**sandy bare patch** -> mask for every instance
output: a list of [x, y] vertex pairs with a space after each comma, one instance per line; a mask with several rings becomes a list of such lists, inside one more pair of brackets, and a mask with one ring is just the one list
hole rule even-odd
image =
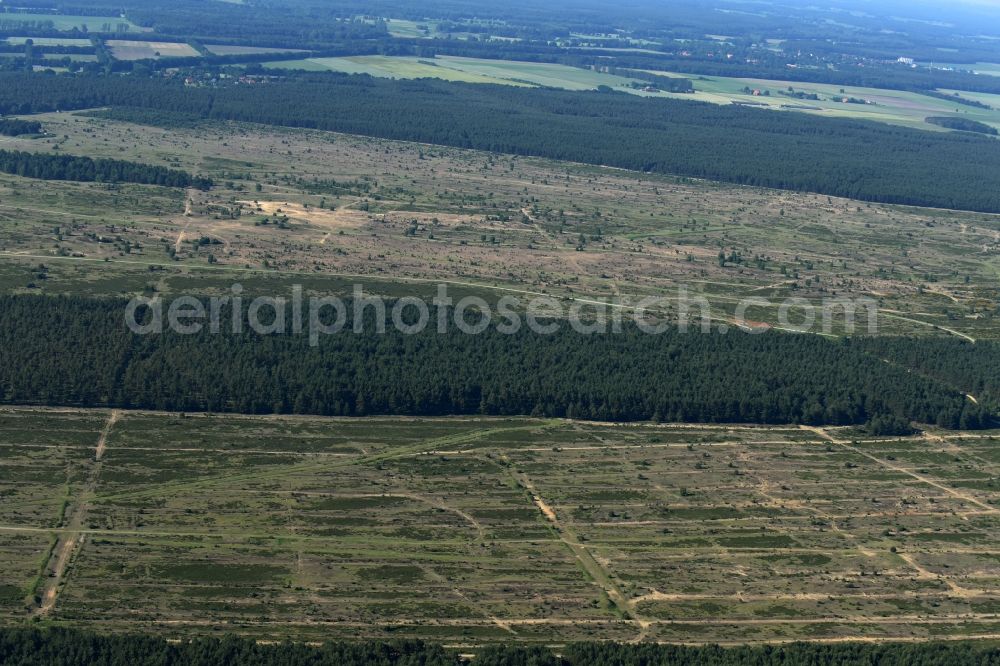
[[287, 202], [265, 201], [243, 201], [240, 202], [258, 214], [271, 215], [284, 215], [293, 220], [328, 229], [352, 229], [361, 227], [369, 221], [367, 214], [347, 207], [331, 210], [312, 207], [307, 208], [301, 204]]

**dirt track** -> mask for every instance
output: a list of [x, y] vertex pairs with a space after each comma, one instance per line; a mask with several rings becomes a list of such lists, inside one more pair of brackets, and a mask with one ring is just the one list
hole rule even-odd
[[95, 446], [94, 462], [87, 480], [78, 497], [75, 505], [69, 509], [69, 520], [64, 530], [60, 532], [45, 570], [48, 575], [40, 595], [40, 602], [32, 613], [33, 617], [41, 617], [50, 614], [55, 607], [69, 567], [75, 554], [86, 540], [86, 534], [83, 529], [89, 502], [97, 486], [109, 435], [121, 416], [121, 411], [112, 410]]

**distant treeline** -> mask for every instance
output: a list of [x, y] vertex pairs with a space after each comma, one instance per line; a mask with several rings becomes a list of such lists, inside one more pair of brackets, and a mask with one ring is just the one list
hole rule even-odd
[[[1000, 93], [1000, 78], [970, 72], [919, 67], [913, 69], [895, 64], [870, 64], [865, 67], [788, 67], [788, 51], [771, 53], [752, 52], [753, 64], [747, 63], [745, 58], [721, 61], [716, 57], [701, 57], [696, 53], [682, 58], [670, 49], [665, 52], [594, 51], [580, 48], [562, 48], [536, 43], [512, 42], [435, 41], [397, 40], [411, 46], [410, 51], [426, 56], [443, 55], [561, 63], [569, 65], [684, 73], [694, 75], [768, 79], [776, 81], [804, 82], [857, 87], [870, 87], [917, 92], [933, 91], [940, 89], [993, 93]], [[951, 99], [955, 95], [938, 93]]]
[[[948, 31], [917, 21], [907, 23], [904, 30], [886, 30], [896, 19], [875, 14], [849, 17], [831, 10], [800, 7], [779, 12], [733, 13], [725, 2], [674, 1], [669, 3], [632, 3], [626, 7], [591, 0], [568, 2], [508, 2], [491, 4], [449, 0], [427, 0], [416, 8], [397, 0], [381, 1], [376, 5], [360, 0], [320, 3], [313, 0], [245, 3], [228, 2], [133, 0], [107, 5], [80, 0], [31, 0], [36, 13], [44, 7], [67, 14], [123, 15], [144, 29], [128, 31], [129, 38], [295, 48], [327, 52], [350, 44], [351, 54], [374, 53], [429, 57], [434, 53], [493, 58], [568, 62], [585, 56], [611, 66], [759, 78], [895, 88], [907, 90], [961, 89], [1000, 93], [1000, 80], [967, 72], [906, 66], [895, 62], [901, 53], [922, 62], [995, 62], [997, 46], [975, 36], [989, 16], [970, 20], [966, 9], [950, 8]], [[413, 19], [441, 39], [391, 38], [384, 22], [371, 15]], [[58, 36], [49, 19], [23, 25], [0, 14], [0, 28], [8, 27], [10, 35]], [[92, 71], [174, 66], [173, 58], [143, 64], [103, 61], [76, 65]], [[599, 40], [602, 46], [625, 49], [636, 46], [628, 35], [643, 39], [644, 51], [592, 51], [595, 40], [583, 36], [607, 32], [612, 25], [621, 30], [614, 38]], [[760, 39], [764, 35], [777, 35], [783, 42], [775, 48], [761, 48]], [[123, 22], [116, 19], [93, 29], [116, 31]], [[722, 33], [730, 35], [724, 46], [705, 36]], [[90, 34], [77, 28], [64, 34], [87, 38]], [[253, 61], [255, 56], [238, 56], [231, 60]], [[510, 39], [482, 41], [488, 35]], [[584, 48], [563, 48], [557, 43], [576, 45]], [[635, 65], [638, 56], [649, 64]], [[200, 62], [222, 62], [210, 57]]]
[[28, 121], [10, 118], [0, 118], [0, 135], [11, 136], [17, 136], [29, 134], [37, 134], [41, 132], [41, 123], [34, 121]]
[[93, 159], [88, 157], [0, 150], [0, 172], [24, 177], [48, 180], [63, 180], [85, 182], [133, 183], [185, 188], [190, 187], [206, 190], [213, 186], [211, 179], [192, 175], [184, 171], [133, 162], [108, 159]]
[[767, 187], [814, 192], [880, 202], [993, 212], [1000, 212], [1000, 143], [970, 134], [939, 134], [870, 122], [828, 118], [669, 99], [639, 99], [622, 93], [578, 92], [427, 81], [396, 81], [344, 75], [304, 75], [260, 85], [224, 85], [217, 88], [186, 89], [179, 83], [150, 79], [44, 76], [0, 73], [0, 113], [22, 113], [116, 105], [120, 118], [130, 107], [143, 110], [136, 119], [149, 120], [148, 109], [210, 118], [319, 129], [507, 153], [536, 156]]
[[[81, 31], [78, 27], [62, 32], [63, 36], [86, 37], [93, 33], [105, 32], [118, 33], [121, 26], [129, 39], [141, 38], [152, 34], [153, 38], [198, 39], [215, 43], [220, 40], [238, 39], [241, 44], [260, 46], [282, 46], [309, 49], [357, 39], [385, 37], [387, 33], [384, 23], [355, 20], [351, 18], [365, 12], [345, 13], [334, 7], [310, 6], [295, 2], [283, 2], [279, 4], [261, 3], [252, 8], [236, 3], [206, 3], [201, 0], [174, 0], [168, 3], [151, 0], [129, 0], [122, 4], [104, 3], [32, 0], [31, 6], [38, 11], [46, 4], [64, 14], [117, 17], [126, 12], [128, 20], [116, 19], [91, 26], [91, 32]], [[41, 36], [56, 34], [51, 20], [44, 18], [26, 23], [0, 12], [0, 29], [20, 35]], [[147, 33], [127, 28], [130, 21], [152, 31]]]
[[[299, 643], [261, 644], [250, 638], [231, 635], [172, 642], [154, 636], [101, 634], [66, 628], [0, 628], [0, 662], [6, 666], [91, 666], [97, 664], [108, 666], [218, 666], [241, 665], [268, 666], [463, 666], [471, 662], [440, 645], [415, 641], [371, 642], [327, 642], [318, 646]], [[782, 646], [700, 647], [670, 645], [603, 643], [572, 643], [556, 651], [545, 647], [492, 646], [476, 651], [475, 666], [829, 666], [835, 664], [877, 664], [881, 666], [995, 666], [1000, 663], [1000, 648], [975, 642], [923, 643], [850, 643], [822, 644], [796, 643]]]
[[694, 93], [695, 89], [691, 80], [686, 78], [674, 77], [654, 74], [649, 72], [637, 70], [607, 67], [607, 73], [614, 75], [633, 78], [641, 80], [665, 92], [682, 93]]
[[925, 117], [926, 122], [940, 126], [952, 130], [972, 132], [996, 136], [999, 132], [996, 128], [981, 122], [965, 118], [944, 116]]
[[935, 90], [922, 90], [921, 94], [957, 104], [987, 110], [993, 109], [990, 105], [980, 101], [962, 96], [957, 93], [946, 93]]
[[624, 421], [727, 422], [883, 425], [889, 417], [970, 430], [990, 424], [989, 411], [967, 400], [953, 385], [877, 360], [859, 345], [809, 335], [681, 332], [674, 328], [653, 336], [628, 323], [620, 333], [586, 334], [574, 331], [564, 321], [556, 333], [541, 335], [524, 326], [514, 334], [501, 333], [494, 324], [478, 335], [463, 333], [455, 326], [440, 334], [433, 324], [422, 332], [405, 336], [389, 323], [385, 333], [376, 332], [373, 307], [367, 309], [362, 333], [353, 333], [352, 305], [348, 304], [345, 331], [321, 337], [313, 347], [305, 333], [269, 335], [231, 331], [229, 312], [222, 311], [222, 331], [213, 334], [206, 324], [200, 333], [135, 335], [126, 328], [124, 302], [61, 297], [10, 296], [0, 298], [0, 401], [13, 404], [101, 406], [186, 411], [336, 415], [526, 415]]
[[[781, 81], [901, 90], [931, 94], [939, 89], [992, 93], [1000, 93], [1000, 78], [971, 72], [936, 69], [925, 67], [912, 68], [890, 65], [833, 69], [827, 68], [787, 67], [787, 54], [774, 53], [770, 62], [765, 54], [754, 54], [762, 61], [751, 65], [743, 61], [720, 61], [716, 58], [706, 59], [679, 57], [671, 53], [656, 54], [646, 53], [617, 53], [612, 60], [574, 50], [576, 60], [583, 64], [601, 64], [633, 69], [676, 72], [694, 75], [746, 78], [759, 78]], [[955, 102], [953, 94], [936, 93]]]

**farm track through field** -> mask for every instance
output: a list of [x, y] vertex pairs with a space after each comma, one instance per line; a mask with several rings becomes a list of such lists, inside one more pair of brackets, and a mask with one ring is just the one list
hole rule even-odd
[[[778, 645], [805, 642], [821, 644], [856, 643], [880, 644], [885, 643], [925, 643], [929, 639], [924, 636], [877, 636], [855, 634], [834, 637], [786, 638], [766, 637], [758, 640], [717, 640], [695, 641], [686, 639], [655, 642], [661, 644], [693, 646], [714, 645], [729, 647], [739, 647], [755, 643], [759, 644]], [[522, 619], [503, 621], [510, 626], [591, 626], [596, 627], [622, 624], [640, 626], [640, 622], [633, 620], [591, 620]], [[967, 641], [1000, 641], [1000, 633], [963, 634], [950, 635], [946, 634], [935, 635], [933, 640], [950, 642]], [[860, 618], [859, 622], [840, 618], [823, 618], [796, 622], [792, 624], [864, 624], [872, 620], [871, 624], [887, 624], [883, 618]], [[709, 621], [657, 620], [649, 623], [649, 627], [677, 625], [681, 626], [731, 624], [739, 627], [745, 622]], [[311, 627], [318, 626], [362, 628], [369, 625], [362, 623], [335, 623], [316, 621], [310, 622], [280, 623], [281, 625]], [[186, 626], [197, 627], [218, 625], [217, 621], [161, 620], [152, 623], [156, 626]], [[387, 623], [377, 621], [374, 626], [398, 628], [423, 626], [416, 622]], [[482, 648], [484, 644], [476, 643], [446, 644], [446, 648], [468, 650]], [[454, 622], [443, 625], [432, 621], [425, 624], [432, 626], [487, 626], [486, 622], [465, 621], [464, 625]], [[920, 625], [939, 623], [922, 621], [909, 618], [899, 618], [898, 623], [904, 624], [909, 623]], [[782, 620], [755, 620], [750, 622], [758, 626], [768, 622], [775, 627], [786, 623]], [[248, 623], [241, 620], [240, 625], [270, 626], [277, 623], [265, 622]], [[957, 619], [943, 621], [966, 624], [967, 618]], [[984, 622], [990, 626], [994, 622]], [[561, 647], [560, 643], [551, 647]]]
[[511, 627], [510, 623], [495, 616], [481, 609], [479, 604], [470, 598], [449, 580], [431, 567], [425, 565], [420, 568], [435, 582], [446, 584], [450, 586], [450, 589], [453, 594], [471, 607], [479, 609], [483, 616], [487, 618], [498, 627], [513, 636], [518, 636], [517, 632]]
[[[612, 618], [591, 619], [587, 618], [510, 618], [503, 621], [512, 626], [596, 626], [622, 624], [640, 627], [647, 624], [651, 626], [767, 626], [832, 624], [857, 625], [927, 625], [983, 623], [992, 626], [998, 622], [996, 615], [987, 613], [969, 613], [930, 618], [916, 615], [884, 616], [871, 617], [863, 616], [848, 617], [836, 616], [784, 618], [742, 618], [722, 619], [708, 618], [643, 620]], [[240, 625], [359, 627], [373, 626], [388, 627], [439, 626], [445, 627], [486, 626], [494, 624], [492, 620], [483, 618], [414, 618], [406, 620], [362, 622], [313, 620], [309, 621], [252, 621], [244, 619], [237, 620]], [[157, 620], [154, 624], [173, 626], [211, 626], [225, 623], [212, 620]], [[888, 636], [866, 637], [875, 641], [897, 641], [899, 637]], [[865, 640], [865, 637], [839, 637], [833, 640]], [[715, 644], [715, 640], [708, 639], [702, 643], [696, 642], [691, 644]], [[955, 640], [967, 640], [964, 635], [950, 637]], [[1000, 634], [989, 634], [988, 637], [1000, 638]], [[796, 637], [795, 641], [812, 640]], [[760, 642], [773, 642], [769, 637]], [[949, 637], [943, 634], [935, 639]]]
[[190, 218], [193, 213], [193, 200], [194, 192], [189, 189], [186, 194], [185, 201], [183, 226], [179, 232], [176, 240], [174, 244], [174, 249], [175, 253], [180, 253], [182, 248], [182, 244], [185, 238], [185, 235], [191, 224]]
[[61, 588], [65, 585], [69, 567], [76, 553], [84, 544], [86, 536], [82, 529], [91, 502], [99, 480], [108, 437], [122, 414], [117, 410], [112, 410], [96, 442], [93, 464], [85, 484], [81, 490], [75, 506], [69, 510], [70, 519], [65, 530], [60, 533], [49, 561], [43, 569], [48, 575], [40, 594], [40, 601], [32, 613], [32, 617], [42, 617], [50, 614], [56, 605]]
[[[632, 599], [637, 604], [659, 601], [672, 602], [715, 601], [734, 603], [802, 601], [823, 601], [844, 599], [863, 600], [939, 599], [946, 596], [955, 596], [954, 587], [950, 592], [939, 590], [915, 591], [905, 591], [889, 593], [850, 593], [830, 592], [808, 593], [746, 594], [742, 593], [727, 595], [706, 593], [700, 594], [666, 593], [654, 591]], [[961, 596], [967, 598], [996, 598], [997, 592], [986, 590], [962, 590]], [[926, 579], [937, 579], [935, 575], [928, 572], [928, 576], [921, 576]]]
[[926, 476], [912, 471], [906, 468], [892, 463], [865, 452], [846, 441], [835, 438], [822, 428], [807, 426], [802, 426], [802, 428], [816, 433], [828, 440], [891, 470], [911, 477], [925, 484], [936, 488], [960, 500], [980, 507], [984, 512], [992, 514], [1000, 514], [1000, 510], [983, 502], [968, 494], [949, 487]]
[[963, 449], [955, 443], [955, 440], [940, 435], [925, 431], [922, 437], [930, 444], [934, 444], [940, 447], [940, 451], [953, 455], [957, 458], [960, 456], [965, 456], [974, 459], [987, 467], [992, 467], [991, 462], [969, 450]]
[[182, 481], [165, 483], [149, 489], [138, 491], [127, 491], [96, 496], [95, 502], [102, 502], [160, 496], [166, 493], [199, 488], [226, 486], [235, 483], [267, 480], [285, 477], [298, 473], [313, 473], [333, 470], [358, 465], [371, 464], [404, 457], [436, 454], [438, 446], [475, 441], [496, 433], [543, 429], [559, 424], [559, 420], [549, 420], [525, 426], [486, 428], [456, 435], [451, 435], [430, 440], [415, 445], [396, 448], [390, 451], [369, 455], [361, 455], [351, 459], [321, 464], [313, 461], [291, 465], [284, 465], [269, 471], [211, 476], [189, 481]]
[[530, 494], [532, 502], [551, 526], [558, 538], [572, 554], [583, 570], [603, 591], [620, 615], [637, 623], [641, 630], [635, 641], [641, 641], [649, 628], [649, 622], [637, 612], [636, 606], [613, 580], [610, 572], [600, 563], [587, 546], [583, 544], [570, 527], [561, 521], [553, 507], [546, 502], [537, 487], [525, 473], [518, 471], [506, 455], [501, 455], [505, 468], [514, 480]]
[[456, 515], [475, 529], [480, 540], [485, 539], [485, 530], [479, 521], [472, 515], [456, 507], [452, 506], [440, 499], [417, 493], [401, 492], [390, 492], [374, 494], [361, 494], [343, 493], [329, 494], [310, 492], [299, 492], [298, 495], [309, 496], [335, 496], [341, 498], [379, 498], [388, 497], [408, 499], [415, 502], [426, 504], [436, 509]]
[[968, 335], [953, 329], [928, 322], [904, 316], [896, 311], [892, 310], [887, 310], [883, 308], [879, 311], [880, 315], [890, 318], [917, 324], [924, 326], [929, 327], [943, 331], [955, 336], [962, 338], [972, 343], [976, 343], [976, 339]]
[[[244, 548], [274, 553], [274, 542], [297, 546], [310, 553], [344, 552], [349, 551], [360, 556], [378, 554], [382, 557], [386, 551], [376, 546], [392, 547], [400, 550], [399, 560], [404, 560], [413, 555], [405, 549], [427, 544], [424, 540], [369, 536], [353, 539], [338, 537], [293, 533], [278, 536], [274, 532], [220, 531], [207, 531], [115, 529], [89, 529], [53, 528], [22, 526], [0, 526], [0, 532], [19, 534], [51, 534], [69, 537], [82, 536], [89, 537], [114, 538], [124, 542], [147, 543], [161, 539], [177, 542], [187, 538], [193, 543], [227, 543], [238, 544]], [[427, 561], [452, 562], [454, 558], [447, 554], [423, 553], [420, 558]], [[447, 539], [434, 541], [437, 546], [466, 546], [470, 542], [466, 540]], [[492, 539], [492, 543], [533, 543], [537, 538], [520, 539]]]
[[[914, 472], [906, 468], [863, 451], [847, 441], [836, 438], [823, 429], [809, 426], [802, 426], [804, 429], [815, 432], [829, 441], [866, 458], [875, 463], [890, 470], [909, 476], [918, 481], [942, 491], [960, 500], [982, 508], [984, 513], [994, 515], [999, 514], [1000, 510], [990, 506], [970, 495], [949, 487], [930, 478], [925, 475]], [[953, 594], [959, 597], [966, 598], [978, 595], [980, 591], [967, 589], [959, 585], [949, 577], [931, 572], [919, 564], [909, 553], [896, 553], [900, 558], [916, 571], [919, 578], [927, 580], [936, 580], [948, 586]]]
[[[504, 427], [483, 428], [429, 440], [415, 445], [400, 447], [373, 455], [366, 453], [355, 456], [348, 454], [337, 456], [339, 460], [317, 464], [315, 460], [289, 465], [282, 465], [267, 471], [209, 476], [189, 481], [169, 482], [141, 490], [97, 495], [92, 499], [98, 503], [128, 499], [155, 497], [168, 492], [225, 485], [233, 483], [281, 478], [298, 473], [309, 473], [335, 470], [356, 465], [369, 464], [405, 457], [425, 455], [442, 455], [448, 453], [435, 447], [472, 442], [496, 433], [538, 430], [543, 430], [561, 424], [561, 419], [537, 420], [527, 425]], [[39, 504], [39, 500], [5, 503], [5, 509], [22, 508]], [[283, 419], [287, 417], [241, 417], [246, 419], [269, 418]], [[310, 417], [288, 417], [289, 419], [311, 418]], [[155, 412], [134, 412], [138, 414], [149, 414]], [[478, 419], [470, 419], [469, 423], [477, 423]], [[88, 410], [67, 410], [71, 413]], [[205, 452], [204, 448], [196, 451]], [[310, 458], [318, 457], [311, 454]]]
[[[394, 545], [409, 544], [418, 545], [426, 542], [419, 539], [408, 540], [397, 537], [366, 536], [355, 540], [321, 535], [295, 534], [277, 536], [273, 532], [221, 531], [201, 531], [138, 529], [81, 529], [75, 532], [69, 528], [0, 525], [0, 532], [28, 534], [50, 534], [58, 536], [79, 534], [105, 538], [117, 538], [124, 541], [134, 540], [138, 543], [154, 539], [190, 539], [200, 543], [206, 540], [221, 543], [238, 543], [245, 547], [254, 547], [263, 550], [273, 550], [273, 546], [267, 542], [275, 540], [291, 544], [316, 544], [310, 552], [326, 552], [321, 546], [331, 545], [341, 551], [348, 548], [354, 552], [367, 552], [366, 545], [379, 544]], [[698, 547], [684, 546], [671, 555], [677, 558], [688, 558], [694, 555], [719, 555], [768, 554], [778, 552], [785, 554], [827, 554], [831, 552], [831, 548], [761, 547], [726, 547], [710, 546]], [[995, 550], [979, 548], [948, 548], [947, 553], [994, 556]], [[537, 542], [537, 536], [520, 539], [491, 539], [491, 543], [506, 544]], [[450, 539], [434, 541], [439, 545], [466, 545], [468, 541]], [[421, 555], [424, 559], [451, 561], [449, 556]], [[605, 539], [602, 544], [611, 545], [631, 542], [627, 540]], [[1000, 594], [985, 590], [986, 595]], [[941, 552], [932, 550], [922, 551], [930, 553]], [[721, 599], [726, 595], [715, 595]], [[860, 594], [866, 598], [872, 595]]]

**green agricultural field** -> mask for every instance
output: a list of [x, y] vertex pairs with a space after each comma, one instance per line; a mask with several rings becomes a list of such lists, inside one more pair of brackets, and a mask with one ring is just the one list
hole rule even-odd
[[62, 60], [66, 58], [75, 62], [97, 62], [97, 56], [89, 54], [43, 54], [43, 60]]
[[591, 90], [603, 85], [629, 91], [633, 79], [557, 64], [537, 63], [442, 56], [431, 58], [380, 56], [357, 56], [336, 58], [312, 58], [303, 60], [270, 62], [264, 66], [275, 68], [303, 69], [311, 71], [335, 71], [391, 78], [434, 78], [475, 83], [487, 83], [522, 86], [531, 85], [576, 90]]
[[522, 62], [502, 60], [489, 60], [443, 56], [438, 59], [444, 67], [507, 81], [528, 82], [536, 85], [571, 90], [590, 90], [602, 85], [626, 89], [635, 80], [590, 70], [555, 64]]
[[[973, 92], [949, 90], [940, 90], [940, 92], [951, 95], [956, 93], [967, 99], [981, 102], [990, 106], [995, 110], [1000, 110], [1000, 94], [979, 93]], [[970, 108], [971, 112], [977, 109]], [[970, 107], [958, 107], [964, 109]]]
[[[970, 99], [979, 99], [993, 106], [992, 110], [979, 109], [916, 93], [870, 88], [743, 78], [696, 76], [650, 70], [654, 75], [691, 78], [697, 91], [692, 94], [647, 92], [631, 87], [638, 80], [559, 64], [526, 62], [443, 56], [428, 58], [385, 56], [349, 56], [265, 62], [268, 68], [314, 71], [333, 71], [389, 78], [435, 78], [461, 82], [543, 86], [571, 90], [593, 90], [602, 85], [641, 96], [668, 96], [720, 104], [738, 103], [777, 110], [806, 112], [833, 117], [851, 117], [908, 126], [933, 131], [945, 131], [924, 121], [928, 116], [953, 116], [979, 121], [1000, 129], [1000, 95], [982, 95], [961, 93]], [[818, 100], [800, 99], [792, 94], [818, 95]], [[753, 95], [752, 90], [767, 91], [767, 96]]]
[[407, 57], [377, 56], [353, 56], [330, 58], [312, 58], [294, 61], [281, 61], [266, 63], [265, 67], [288, 69], [299, 69], [309, 71], [335, 71], [353, 74], [367, 74], [378, 77], [415, 79], [420, 78], [438, 78], [443, 80], [476, 83], [507, 83], [495, 78], [483, 76], [444, 66], [438, 63], [438, 59]]
[[142, 28], [121, 17], [103, 16], [91, 16], [52, 14], [35, 14], [11, 12], [0, 13], [0, 24], [32, 23], [51, 22], [55, 29], [68, 31], [74, 29], [85, 30], [89, 32], [143, 32]]
[[[477, 39], [488, 35], [460, 30], [449, 32], [441, 32], [440, 23], [434, 20], [426, 20], [418, 21], [392, 18], [384, 19], [390, 36], [398, 38], [413, 39], [432, 39], [441, 38], [465, 40], [470, 39]], [[489, 36], [490, 39], [496, 39], [506, 41], [518, 41], [514, 38], [509, 38]], [[468, 21], [469, 26], [477, 21]]]
[[[910, 92], [858, 87], [745, 78], [696, 76], [654, 71], [655, 74], [690, 78], [695, 86], [696, 93], [672, 96], [721, 104], [739, 103], [779, 110], [793, 110], [833, 117], [847, 117], [879, 121], [929, 130], [940, 129], [923, 121], [927, 116], [954, 116], [978, 121], [1000, 128], [1000, 103], [989, 111]], [[961, 92], [967, 99], [979, 99], [987, 103], [1000, 102], [1000, 95], [986, 95], [991, 101], [983, 99], [983, 95]], [[816, 94], [820, 100], [800, 99], [782, 93]], [[745, 88], [770, 92], [769, 96], [758, 96], [745, 92]], [[873, 104], [843, 102], [844, 97], [869, 101]]]
[[107, 45], [116, 59], [125, 61], [179, 57], [196, 57], [200, 54], [190, 44], [171, 42], [157, 42], [126, 40], [107, 40]]
[[420, 21], [422, 22], [398, 19], [387, 19], [386, 21], [390, 35], [394, 37], [405, 38], [432, 38], [436, 35], [438, 27], [437, 23], [433, 21]]
[[177, 638], [220, 626], [261, 638], [425, 638], [473, 645], [497, 641], [556, 642], [588, 638], [727, 642], [802, 639], [971, 637], [996, 634], [1000, 628], [1000, 570], [995, 559], [1000, 513], [994, 503], [1000, 470], [994, 433], [875, 440], [848, 429], [808, 430], [793, 427], [626, 426], [500, 418], [377, 419], [267, 418], [17, 408], [0, 411], [1, 468], [0, 555], [6, 563], [0, 585], [0, 615], [117, 631], [141, 626]]

